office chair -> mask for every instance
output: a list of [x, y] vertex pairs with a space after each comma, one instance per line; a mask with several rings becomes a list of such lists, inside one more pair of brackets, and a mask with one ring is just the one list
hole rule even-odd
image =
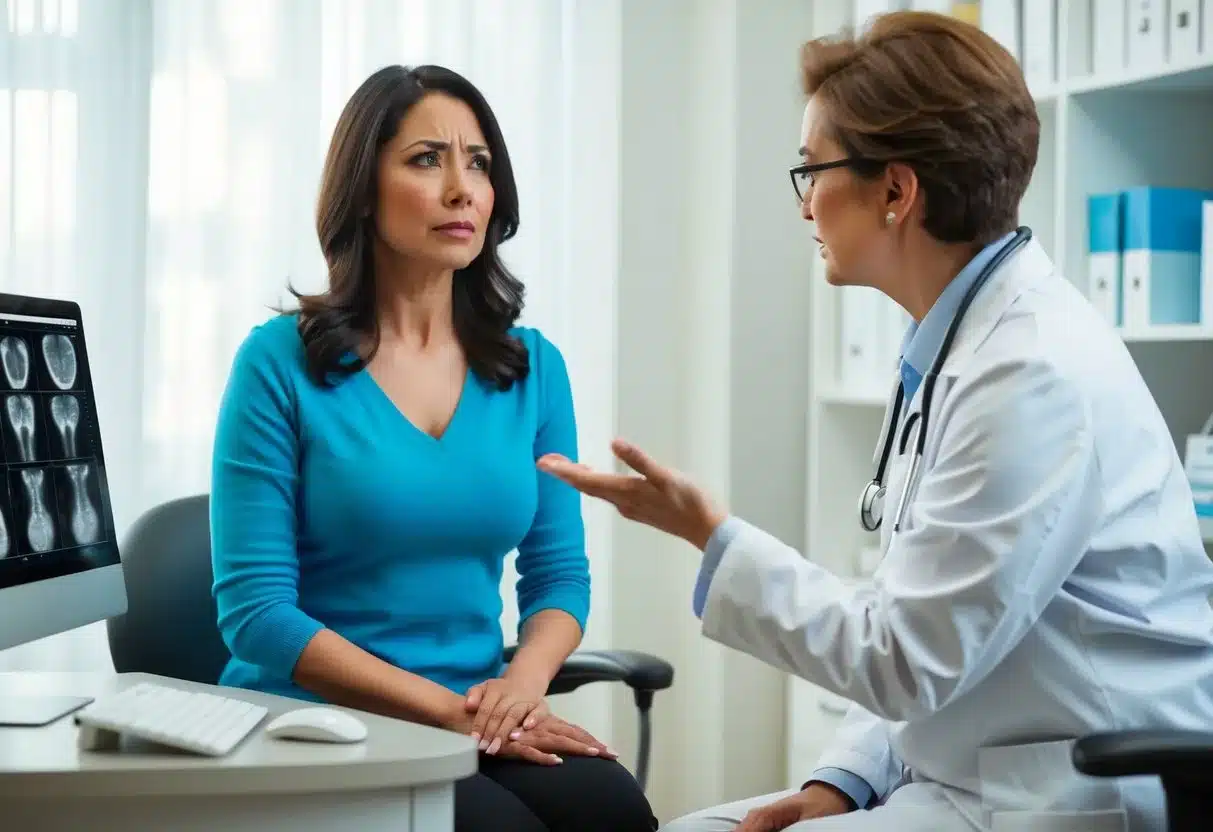
[[1127, 730], [1093, 734], [1079, 739], [1071, 751], [1072, 762], [1078, 772], [1095, 777], [1159, 776], [1166, 796], [1167, 829], [1171, 832], [1196, 832], [1209, 829], [1213, 815], [1213, 733], [1177, 730]]
[[[153, 508], [136, 520], [121, 547], [128, 599], [128, 612], [106, 622], [111, 657], [117, 672], [141, 672], [215, 685], [231, 656], [217, 628], [217, 610], [211, 591], [213, 579], [209, 527], [209, 494], [176, 499]], [[640, 741], [635, 776], [642, 789], [646, 787], [651, 743], [650, 713], [655, 693], [673, 685], [673, 666], [659, 658], [632, 650], [579, 651], [570, 656], [549, 687], [548, 695], [567, 693], [594, 682], [621, 682], [632, 689], [640, 717]], [[515, 648], [507, 648], [507, 661]]]

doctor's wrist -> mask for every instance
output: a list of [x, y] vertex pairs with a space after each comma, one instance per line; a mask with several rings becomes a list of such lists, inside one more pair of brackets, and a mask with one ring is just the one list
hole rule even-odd
[[831, 784], [814, 779], [803, 786], [801, 792], [805, 799], [813, 802], [815, 806], [825, 811], [826, 815], [841, 814], [854, 811], [858, 808], [853, 800], [845, 792]]
[[728, 519], [728, 514], [712, 506], [705, 506], [701, 512], [693, 532], [686, 539], [694, 546], [701, 551], [705, 551], [715, 531]]

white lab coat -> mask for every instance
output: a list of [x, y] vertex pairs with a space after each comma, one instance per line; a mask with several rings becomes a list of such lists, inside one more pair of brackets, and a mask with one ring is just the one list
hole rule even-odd
[[[905, 456], [892, 461], [882, 538], [884, 559], [870, 581], [845, 582], [773, 537], [745, 524], [724, 553], [705, 602], [703, 633], [854, 702], [831, 747], [815, 764], [851, 770], [871, 783], [884, 806], [831, 820], [829, 830], [1115, 832], [1163, 829], [1163, 795], [1158, 779], [1103, 780], [1076, 775], [1069, 756], [1072, 739], [1094, 731], [1142, 726], [1213, 729], [1213, 568], [1204, 551], [1188, 484], [1166, 424], [1121, 340], [1053, 266], [1039, 244], [1031, 240], [992, 277], [965, 316], [935, 389], [920, 476], [902, 530], [890, 546], [892, 518], [907, 466]], [[921, 388], [909, 410], [921, 409]]]

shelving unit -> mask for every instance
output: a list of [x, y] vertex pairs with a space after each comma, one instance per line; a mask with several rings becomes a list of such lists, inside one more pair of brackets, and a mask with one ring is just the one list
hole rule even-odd
[[[1021, 222], [1030, 226], [1065, 278], [1086, 290], [1087, 195], [1146, 185], [1213, 188], [1213, 44], [1206, 45], [1202, 59], [1096, 76], [1089, 72], [1089, 25], [1086, 2], [1058, 1], [1056, 82], [1033, 89], [1042, 125], [1039, 161], [1021, 208]], [[839, 319], [841, 291], [827, 285], [818, 260], [812, 270], [808, 427], [806, 556], [843, 576], [860, 576], [859, 551], [879, 544], [878, 535], [861, 531], [857, 516], [858, 495], [873, 473], [875, 445], [894, 378], [890, 365], [889, 388], [849, 389], [840, 383]], [[1197, 432], [1213, 410], [1213, 326], [1168, 326], [1124, 334], [1125, 341], [1160, 406], [1182, 456], [1186, 435]], [[801, 680], [790, 678], [788, 696], [787, 786], [799, 787], [833, 734], [847, 703]], [[815, 2], [814, 36], [827, 35], [851, 24], [851, 2]], [[1202, 525], [1207, 547], [1213, 555], [1213, 522]]]

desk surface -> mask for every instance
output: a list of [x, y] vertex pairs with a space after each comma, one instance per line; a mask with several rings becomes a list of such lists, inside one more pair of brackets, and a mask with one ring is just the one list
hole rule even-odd
[[127, 745], [120, 751], [85, 751], [77, 748], [77, 727], [70, 715], [42, 728], [0, 728], [0, 804], [6, 798], [124, 796], [246, 795], [370, 790], [456, 781], [477, 771], [477, 747], [470, 738], [439, 729], [352, 710], [368, 727], [367, 741], [348, 745], [268, 739], [264, 726], [280, 713], [309, 705], [299, 701], [250, 691], [222, 688], [141, 674], [45, 673], [0, 673], [0, 695], [73, 695], [98, 697], [146, 680], [183, 689], [211, 691], [266, 706], [270, 714], [229, 756], [210, 758], [148, 745]]

